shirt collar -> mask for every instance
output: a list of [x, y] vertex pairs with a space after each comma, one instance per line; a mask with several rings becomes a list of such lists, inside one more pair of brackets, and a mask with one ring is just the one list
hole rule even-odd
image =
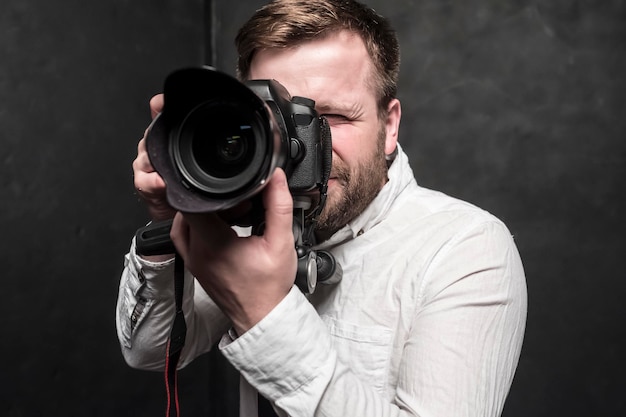
[[382, 221], [387, 215], [397, 197], [414, 179], [413, 172], [409, 164], [408, 157], [404, 152], [398, 143], [398, 152], [394, 161], [391, 165], [388, 171], [388, 180], [381, 190], [372, 202], [360, 215], [334, 234], [326, 241], [320, 244], [319, 248], [330, 247], [363, 234]]

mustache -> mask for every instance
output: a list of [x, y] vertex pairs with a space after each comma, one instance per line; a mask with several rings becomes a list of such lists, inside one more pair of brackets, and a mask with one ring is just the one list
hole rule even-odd
[[346, 183], [350, 180], [351, 176], [349, 168], [341, 162], [335, 162], [332, 167], [330, 177], [338, 179], [340, 182], [344, 182]]

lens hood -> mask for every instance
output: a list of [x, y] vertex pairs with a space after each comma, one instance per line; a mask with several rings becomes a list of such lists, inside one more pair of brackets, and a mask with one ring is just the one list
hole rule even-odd
[[234, 206], [258, 193], [265, 185], [276, 167], [280, 165], [285, 157], [286, 149], [280, 123], [276, 122], [272, 111], [262, 99], [237, 79], [209, 67], [198, 67], [177, 70], [166, 78], [164, 86], [164, 106], [162, 111], [153, 121], [149, 128], [146, 140], [147, 151], [152, 165], [166, 183], [166, 193], [169, 204], [178, 211], [193, 213], [221, 211]]

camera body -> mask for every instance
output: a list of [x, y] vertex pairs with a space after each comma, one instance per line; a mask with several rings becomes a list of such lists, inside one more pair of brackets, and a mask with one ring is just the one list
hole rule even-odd
[[198, 67], [175, 71], [166, 78], [164, 89], [164, 108], [149, 127], [146, 144], [151, 163], [166, 183], [167, 200], [172, 207], [183, 212], [198, 213], [225, 210], [253, 197], [263, 188], [278, 166], [286, 172], [289, 188], [295, 201], [308, 200], [307, 205], [318, 213], [323, 208], [332, 155], [330, 130], [325, 119], [316, 113], [314, 100], [301, 97], [291, 97], [285, 88], [275, 80], [255, 80], [242, 83], [230, 76], [209, 67]]
[[[291, 97], [285, 88], [275, 80], [255, 80], [242, 83], [230, 76], [209, 67], [198, 67], [175, 71], [166, 78], [164, 89], [164, 106], [162, 112], [152, 121], [146, 137], [146, 147], [152, 165], [166, 183], [166, 194], [169, 204], [178, 211], [189, 213], [205, 213], [226, 210], [248, 200], [253, 202], [245, 220], [238, 219], [236, 224], [252, 226], [252, 233], [262, 234], [264, 225], [264, 215], [259, 193], [279, 166], [285, 171], [294, 203], [293, 220], [293, 233], [298, 262], [295, 284], [305, 293], [312, 293], [318, 283], [340, 275], [341, 268], [329, 252], [312, 250], [315, 243], [314, 230], [318, 217], [325, 205], [332, 160], [332, 149], [330, 128], [325, 118], [318, 116], [313, 99], [301, 97]], [[143, 255], [170, 253], [176, 249], [169, 237], [171, 221], [152, 223], [136, 232], [137, 252]]]

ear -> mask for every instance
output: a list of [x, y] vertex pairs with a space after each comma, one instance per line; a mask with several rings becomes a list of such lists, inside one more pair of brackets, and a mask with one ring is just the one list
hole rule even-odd
[[397, 99], [390, 100], [387, 110], [387, 117], [385, 121], [386, 130], [385, 147], [385, 155], [391, 155], [396, 150], [398, 139], [401, 116], [401, 102]]

